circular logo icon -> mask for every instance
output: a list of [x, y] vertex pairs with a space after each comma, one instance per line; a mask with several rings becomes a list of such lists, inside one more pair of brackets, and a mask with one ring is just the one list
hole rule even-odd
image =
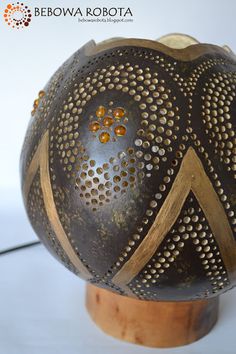
[[4, 11], [4, 15], [3, 16], [6, 23], [8, 25], [13, 28], [18, 29], [28, 27], [31, 21], [32, 17], [32, 15], [30, 9], [25, 5], [22, 3], [18, 2], [16, 3], [8, 4], [5, 9]]

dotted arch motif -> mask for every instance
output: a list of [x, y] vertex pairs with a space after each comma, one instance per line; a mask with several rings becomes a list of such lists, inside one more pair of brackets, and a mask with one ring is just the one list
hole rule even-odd
[[232, 102], [235, 100], [236, 92], [236, 73], [214, 73], [203, 89], [204, 96], [202, 96], [203, 106], [202, 115], [206, 133], [209, 137], [209, 144], [213, 143], [215, 153], [220, 156], [220, 161], [226, 165], [227, 170], [232, 172], [235, 180], [236, 178], [236, 139], [232, 114], [230, 114], [231, 106]]
[[[213, 59], [208, 57], [204, 60], [196, 60], [193, 68], [188, 68], [188, 74], [185, 79], [178, 73], [171, 72], [170, 74], [180, 87], [180, 89], [187, 98], [189, 102], [188, 106], [189, 112], [188, 127], [186, 131], [192, 141], [194, 146], [201, 155], [205, 164], [206, 169], [210, 174], [219, 197], [223, 204], [235, 233], [236, 231], [236, 210], [234, 210], [236, 203], [235, 193], [231, 194], [230, 198], [227, 197], [226, 186], [221, 177], [216, 171], [217, 166], [213, 167], [213, 163], [205, 146], [206, 140], [210, 143], [214, 142], [215, 153], [220, 155], [220, 162], [227, 164], [227, 170], [233, 173], [235, 178], [235, 131], [235, 125], [233, 122], [234, 112], [229, 108], [233, 106], [235, 94], [235, 84], [234, 79], [235, 75], [235, 71], [230, 71], [234, 69], [235, 62], [231, 59], [226, 59], [219, 56]], [[204, 134], [199, 135], [200, 124], [194, 120], [199, 116], [193, 116], [193, 110], [197, 111], [202, 118], [205, 125], [205, 132], [210, 139], [203, 139]], [[204, 88], [202, 93], [197, 89], [202, 86], [201, 80], [205, 81], [202, 74], [210, 76], [210, 81], [203, 84]], [[193, 106], [193, 96], [195, 93], [201, 97], [201, 102], [198, 102], [199, 107]], [[205, 98], [212, 99], [212, 102], [207, 102], [205, 107], [204, 102]], [[214, 93], [213, 89], [216, 89], [216, 97], [210, 97]], [[207, 124], [213, 129], [212, 133], [207, 127]], [[231, 165], [228, 157], [231, 154]], [[218, 114], [218, 121], [214, 118]], [[229, 99], [224, 99], [227, 94]], [[225, 102], [225, 108], [221, 105]], [[221, 95], [224, 101], [219, 98]], [[221, 130], [217, 125], [221, 125]], [[219, 151], [221, 146], [223, 151]], [[215, 72], [212, 75], [211, 70]], [[201, 108], [199, 112], [197, 108]], [[220, 103], [218, 107], [218, 100]], [[224, 155], [226, 158], [224, 162]], [[209, 109], [212, 104], [211, 110]], [[226, 131], [228, 128], [228, 134]], [[214, 136], [213, 138], [210, 133]]]
[[[176, 142], [179, 129], [179, 109], [175, 102], [176, 98], [163, 80], [159, 78], [157, 73], [152, 73], [149, 67], [141, 68], [138, 64], [132, 66], [129, 62], [115, 66], [113, 65], [97, 70], [84, 81], [74, 85], [73, 93], [69, 94], [67, 101], [63, 101], [63, 108], [56, 128], [55, 145], [60, 157], [60, 161], [68, 178], [74, 178], [75, 186], [80, 192], [80, 196], [91, 200], [92, 204], [101, 206], [104, 202], [109, 202], [111, 193], [107, 191], [105, 197], [102, 193], [98, 199], [99, 191], [107, 187], [115, 192], [124, 192], [129, 183], [132, 188], [136, 181], [152, 175], [152, 171], [158, 171], [161, 162], [166, 162], [168, 153], [173, 152], [172, 142]], [[80, 136], [80, 125], [83, 119], [89, 120], [93, 117], [84, 117], [86, 110], [86, 106], [97, 94], [115, 90], [128, 94], [139, 108], [140, 114], [138, 118], [140, 127], [137, 131], [133, 144], [127, 147], [126, 151], [121, 151], [111, 157], [100, 167], [93, 158], [89, 158]], [[99, 186], [98, 190], [89, 191], [93, 182]], [[129, 119], [127, 115], [126, 129], [129, 130]], [[106, 185], [99, 183], [101, 176]], [[178, 159], [174, 159], [173, 164], [178, 164]], [[131, 156], [129, 160], [124, 159], [126, 155]], [[111, 100], [108, 105], [112, 108], [113, 103]], [[114, 176], [114, 171], [119, 172], [121, 171]], [[183, 152], [179, 151], [180, 158]]]

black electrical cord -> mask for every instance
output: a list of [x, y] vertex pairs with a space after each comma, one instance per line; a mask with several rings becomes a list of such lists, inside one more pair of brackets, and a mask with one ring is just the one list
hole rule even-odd
[[39, 241], [35, 241], [33, 242], [32, 242], [20, 245], [10, 248], [0, 251], [0, 256], [3, 255], [16, 251], [27, 248], [37, 245], [41, 244], [41, 242]]

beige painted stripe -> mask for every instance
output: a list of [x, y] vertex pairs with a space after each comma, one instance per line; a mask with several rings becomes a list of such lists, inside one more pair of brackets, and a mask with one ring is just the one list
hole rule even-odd
[[39, 167], [40, 151], [41, 151], [42, 141], [41, 141], [32, 159], [28, 169], [26, 173], [23, 189], [23, 196], [25, 203], [26, 206], [27, 204], [27, 200], [30, 189], [31, 186], [36, 173]]
[[164, 202], [154, 222], [147, 235], [131, 257], [115, 275], [112, 280], [116, 285], [121, 286], [121, 284], [127, 284], [132, 281], [132, 280], [147, 263], [157, 250], [164, 238], [175, 222], [189, 193], [191, 184], [189, 178], [183, 183], [185, 176], [185, 170], [184, 166], [186, 163], [186, 157], [182, 164], [178, 174], [167, 197]]
[[236, 262], [234, 261], [236, 256], [236, 245], [233, 234], [221, 203], [209, 179], [204, 170], [203, 165], [192, 147], [190, 147], [187, 152], [183, 160], [176, 178], [169, 193], [162, 206], [152, 226], [144, 239], [129, 260], [123, 266], [112, 279], [113, 283], [120, 287], [129, 284], [132, 280], [145, 266], [150, 259], [155, 253], [168, 232], [176, 221], [180, 213], [184, 203], [191, 189], [195, 195], [205, 214], [214, 234], [216, 240], [219, 246], [224, 263], [232, 278], [235, 279], [235, 272]]
[[27, 200], [29, 191], [34, 177], [39, 167], [40, 169], [40, 180], [46, 212], [50, 223], [53, 230], [54, 231], [61, 246], [67, 255], [70, 261], [75, 267], [79, 272], [81, 277], [87, 280], [92, 278], [92, 276], [77, 255], [71, 245], [60, 221], [55, 204], [53, 196], [50, 178], [48, 155], [49, 145], [49, 132], [47, 131], [44, 135], [32, 160], [26, 175], [26, 178], [24, 188], [24, 194], [25, 200]]

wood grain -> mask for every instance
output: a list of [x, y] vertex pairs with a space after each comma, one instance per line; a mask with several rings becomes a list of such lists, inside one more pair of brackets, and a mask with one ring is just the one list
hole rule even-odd
[[164, 302], [142, 301], [118, 295], [104, 289], [98, 288], [92, 285], [87, 285], [86, 305], [89, 313], [94, 322], [104, 331], [108, 334], [119, 339], [133, 343], [151, 347], [174, 347], [189, 344], [199, 339], [208, 333], [217, 321], [218, 311], [218, 297], [212, 299], [187, 302]]

